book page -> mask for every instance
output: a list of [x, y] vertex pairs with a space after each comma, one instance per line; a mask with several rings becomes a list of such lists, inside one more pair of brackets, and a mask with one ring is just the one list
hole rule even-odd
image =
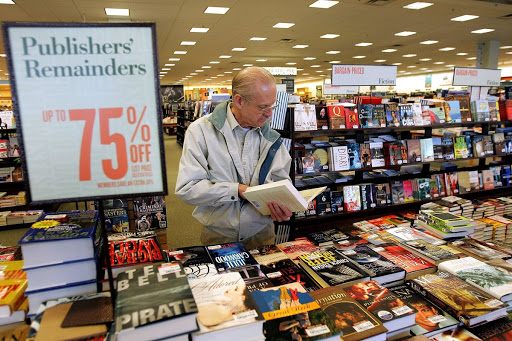
[[305, 190], [299, 191], [299, 192], [304, 198], [308, 203], [321, 193], [327, 188], [325, 185], [324, 187], [316, 188]]

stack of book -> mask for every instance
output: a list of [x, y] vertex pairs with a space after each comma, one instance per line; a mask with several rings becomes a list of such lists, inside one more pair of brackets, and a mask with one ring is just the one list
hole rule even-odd
[[8, 325], [14, 323], [23, 321], [25, 319], [28, 308], [28, 300], [25, 294], [27, 286], [27, 280], [26, 273], [22, 270], [23, 266], [23, 261], [21, 260], [5, 261], [1, 263], [0, 278], [0, 291], [2, 294], [0, 298], [0, 326]]
[[27, 273], [28, 285], [26, 294], [29, 298], [29, 316], [34, 315], [37, 311], [41, 303], [47, 300], [74, 295], [80, 295], [97, 291], [97, 280], [100, 267], [99, 253], [101, 242], [101, 236], [98, 230], [98, 211], [82, 211], [78, 210], [54, 213], [45, 213], [27, 231], [20, 241], [24, 262], [23, 270]]
[[430, 210], [421, 210], [415, 222], [416, 225], [430, 232], [443, 239], [458, 238], [466, 236], [474, 232], [475, 222], [469, 219], [449, 212]]

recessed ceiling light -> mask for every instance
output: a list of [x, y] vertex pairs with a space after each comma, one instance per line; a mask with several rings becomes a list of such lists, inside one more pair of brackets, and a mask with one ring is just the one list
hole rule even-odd
[[294, 23], [278, 23], [273, 26], [275, 28], [289, 28], [295, 25]]
[[233, 68], [234, 71], [238, 71], [242, 69], [241, 68]]
[[268, 38], [260, 37], [254, 37], [250, 38], [250, 40], [255, 41], [263, 41], [267, 39]]
[[219, 57], [219, 58], [223, 59], [227, 59], [232, 57], [229, 55], [222, 55], [220, 56]]
[[167, 63], [169, 64], [165, 64], [165, 66], [175, 66], [175, 64], [173, 64]]
[[341, 36], [338, 34], [326, 34], [319, 37], [322, 38], [327, 39], [331, 39]]
[[291, 48], [306, 48], [310, 45], [296, 45]]
[[0, 54], [0, 57], [6, 57], [6, 54]]
[[482, 29], [471, 31], [471, 33], [480, 34], [488, 33], [496, 30], [492, 29], [489, 29], [485, 28], [483, 29]]
[[266, 59], [258, 59], [255, 61], [260, 62], [264, 62], [268, 60]]
[[320, 73], [325, 72], [321, 70], [318, 70], [315, 72]]
[[129, 9], [115, 8], [105, 8], [106, 15], [113, 16], [129, 16]]
[[160, 72], [160, 74], [167, 74], [167, 72]]
[[184, 55], [187, 54], [187, 51], [174, 51], [174, 54]]
[[397, 72], [401, 73], [406, 73], [406, 71], [402, 70]]
[[0, 4], [15, 4], [13, 0], [0, 0]]
[[162, 68], [163, 71], [168, 71], [172, 69], [169, 68]]
[[388, 53], [395, 52], [398, 50], [396, 49], [385, 49], [380, 52]]
[[360, 55], [358, 56], [354, 56], [351, 58], [357, 59], [361, 59], [367, 57], [365, 56]]
[[204, 13], [211, 14], [225, 14], [229, 9], [230, 8], [224, 7], [207, 7]]
[[204, 72], [204, 70], [200, 69], [194, 71], [198, 72]]
[[327, 51], [326, 54], [338, 54], [341, 52], [339, 51], [334, 50], [330, 51]]
[[317, 58], [313, 57], [306, 57], [302, 59], [306, 60], [314, 60]]
[[232, 74], [232, 71], [225, 71], [224, 73], [228, 74]]
[[184, 77], [186, 78], [191, 78], [193, 76], [188, 75], [186, 76]]
[[192, 46], [196, 44], [196, 42], [194, 41], [183, 41], [179, 44], [182, 45], [188, 45]]
[[202, 68], [206, 69], [211, 68], [211, 66], [202, 66]]
[[245, 48], [233, 48], [232, 51], [244, 51], [247, 49]]
[[216, 76], [212, 76], [211, 79], [216, 79], [217, 77]]
[[466, 60], [475, 60], [478, 58], [474, 57], [470, 57], [466, 58]]
[[355, 46], [364, 47], [373, 45], [373, 43], [362, 42], [360, 43], [355, 44]]
[[433, 5], [433, 3], [423, 2], [415, 2], [408, 5], [402, 7], [408, 9], [417, 10], [422, 9]]
[[310, 73], [303, 73], [303, 75], [310, 75]]
[[440, 41], [432, 40], [429, 40], [425, 41], [419, 43], [421, 44], [423, 44], [428, 45], [437, 43]]
[[195, 33], [205, 33], [209, 31], [209, 28], [200, 28], [195, 27], [191, 28], [190, 32]]
[[453, 47], [447, 47], [443, 48], [440, 48], [439, 51], [450, 51], [456, 49]]
[[446, 63], [444, 62], [440, 61], [439, 62], [435, 62], [432, 64], [440, 65]]
[[462, 52], [460, 53], [455, 54], [461, 56], [468, 55], [468, 53], [466, 53]]
[[223, 77], [225, 75], [222, 74], [218, 74], [217, 77]]
[[286, 63], [286, 65], [295, 65], [298, 63], [293, 62], [290, 62]]
[[407, 54], [402, 56], [408, 58], [418, 56], [415, 54]]
[[170, 58], [167, 60], [172, 61], [178, 61], [181, 59], [179, 58]]
[[401, 31], [403, 32], [395, 33], [395, 36], [408, 36], [416, 34], [416, 32], [410, 31]]
[[381, 63], [381, 62], [385, 62], [387, 60], [381, 59], [379, 60], [374, 60], [374, 62]]
[[297, 71], [303, 71], [305, 69], [298, 68]]
[[[512, 46], [501, 46], [500, 49], [508, 49], [512, 48]], [[2, 56], [1, 54], [0, 57]], [[4, 54], [3, 56], [5, 56]]]
[[315, 68], [320, 67], [320, 65], [312, 65], [310, 66]]
[[407, 66], [407, 68], [416, 68], [416, 66], [414, 65], [409, 65], [411, 66]]
[[309, 5], [309, 7], [320, 8], [329, 8], [339, 3], [339, 1], [323, 0], [319, 0]]
[[211, 61], [208, 63], [213, 64], [218, 64], [221, 62], [217, 61]]
[[418, 60], [422, 61], [429, 61], [432, 59], [430, 58], [423, 58]]
[[197, 73], [192, 73], [189, 75], [197, 75]]
[[480, 16], [472, 15], [464, 15], [456, 17], [449, 19], [452, 21], [457, 21], [461, 22], [475, 19], [479, 17]]
[[398, 66], [403, 64], [399, 62], [391, 64], [392, 65]]
[[512, 52], [507, 52], [504, 54], [512, 54]]
[[329, 61], [329, 63], [334, 64], [338, 64], [342, 62], [340, 61]]
[[243, 66], [248, 67], [250, 67], [254, 65], [252, 64], [243, 64]]

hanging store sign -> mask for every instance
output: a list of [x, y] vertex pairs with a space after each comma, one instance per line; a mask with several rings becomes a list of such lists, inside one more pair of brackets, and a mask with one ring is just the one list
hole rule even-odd
[[327, 95], [348, 94], [358, 94], [359, 88], [358, 86], [339, 86], [328, 84], [324, 84], [324, 94]]
[[276, 76], [296, 76], [297, 74], [297, 68], [293, 67], [263, 67], [267, 70], [273, 75]]
[[21, 144], [24, 176], [32, 203], [72, 201], [144, 195], [161, 195], [167, 193], [167, 185], [163, 144], [162, 119], [156, 48], [156, 28], [154, 23], [113, 24], [52, 24], [4, 23], [2, 27], [10, 73], [17, 129]]
[[483, 69], [473, 68], [455, 67], [454, 69], [452, 85], [457, 86], [499, 86], [501, 78], [501, 69]]
[[351, 85], [356, 86], [370, 86], [374, 85], [387, 86], [392, 86], [396, 85], [397, 66], [366, 65], [344, 65], [334, 64], [332, 67], [332, 74], [331, 81], [332, 85], [336, 85], [347, 86]]

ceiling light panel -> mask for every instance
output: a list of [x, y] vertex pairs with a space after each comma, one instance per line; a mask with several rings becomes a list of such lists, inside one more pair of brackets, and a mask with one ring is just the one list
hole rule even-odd
[[456, 17], [449, 19], [452, 21], [457, 21], [462, 22], [475, 19], [479, 17], [480, 16], [472, 15], [461, 15], [463, 16]]
[[117, 8], [105, 8], [105, 11], [106, 15], [111, 16], [129, 16], [129, 9]]
[[339, 3], [339, 1], [321, 0], [319, 0], [309, 5], [309, 7], [320, 8], [329, 8]]
[[423, 9], [429, 7], [433, 5], [433, 3], [423, 2], [415, 2], [408, 5], [402, 7], [408, 9], [414, 10], [418, 10]]
[[224, 7], [207, 7], [204, 13], [211, 14], [225, 14], [229, 9], [230, 8]]
[[275, 28], [286, 28], [284, 29], [292, 27], [296, 24], [292, 23], [278, 23], [273, 26]]
[[205, 33], [209, 31], [209, 28], [200, 28], [195, 27], [191, 28], [190, 32], [195, 33]]

